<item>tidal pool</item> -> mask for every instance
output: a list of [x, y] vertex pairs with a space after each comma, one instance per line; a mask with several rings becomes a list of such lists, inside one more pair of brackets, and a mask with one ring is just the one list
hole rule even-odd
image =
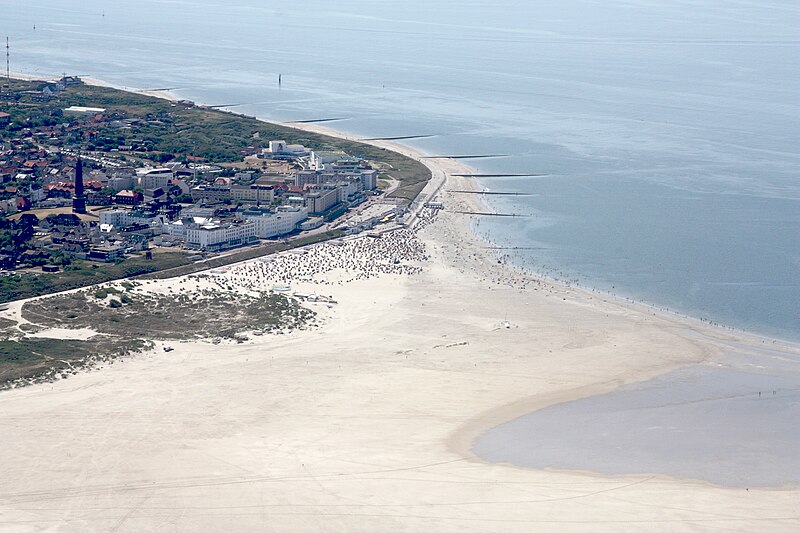
[[778, 351], [764, 350], [759, 353], [729, 352], [721, 361], [680, 369], [644, 382], [624, 386], [612, 392], [552, 406], [521, 417], [487, 431], [473, 442], [473, 452], [488, 461], [526, 467], [592, 471], [607, 474], [651, 473], [703, 480], [719, 485], [741, 487], [769, 487], [797, 484], [800, 479], [800, 356]]

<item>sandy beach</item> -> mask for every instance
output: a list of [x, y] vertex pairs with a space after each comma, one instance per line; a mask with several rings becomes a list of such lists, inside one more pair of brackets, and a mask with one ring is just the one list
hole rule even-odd
[[[167, 89], [156, 88], [154, 89], [142, 89], [115, 85], [99, 79], [86, 76], [81, 76], [81, 80], [88, 85], [113, 88], [150, 96], [167, 100], [177, 100], [179, 98]], [[61, 79], [62, 75], [52, 75], [34, 74], [26, 72], [20, 72], [10, 71], [10, 78], [27, 81], [40, 81], [53, 83]]]
[[[450, 175], [470, 170], [453, 160], [425, 159], [434, 177], [422, 197], [442, 200], [444, 211], [422, 210], [415, 229], [392, 243], [405, 268], [391, 271], [388, 258], [365, 261], [379, 244], [355, 243], [339, 252], [326, 243], [304, 255], [287, 253], [284, 266], [237, 265], [213, 274], [244, 290], [279, 282], [290, 271], [299, 279], [285, 280], [295, 289], [329, 295], [337, 305], [320, 307], [317, 327], [282, 335], [263, 335], [242, 343], [176, 342], [168, 354], [159, 349], [59, 381], [0, 392], [0, 432], [4, 451], [0, 463], [0, 531], [33, 531], [789, 531], [800, 529], [799, 488], [735, 489], [654, 474], [607, 476], [594, 473], [527, 469], [483, 462], [470, 451], [473, 440], [487, 429], [539, 408], [608, 391], [692, 364], [713, 361], [731, 340], [756, 349], [769, 340], [743, 336], [604, 295], [525, 276], [498, 263], [493, 251], [471, 233], [469, 216], [452, 212], [474, 207], [475, 196], [447, 192], [476, 187], [471, 180]], [[372, 143], [420, 158], [412, 148], [381, 141]], [[181, 290], [180, 282], [153, 282], [153, 290]], [[336, 134], [325, 127], [304, 125], [309, 131]], [[798, 354], [797, 347], [781, 343], [781, 349]]]

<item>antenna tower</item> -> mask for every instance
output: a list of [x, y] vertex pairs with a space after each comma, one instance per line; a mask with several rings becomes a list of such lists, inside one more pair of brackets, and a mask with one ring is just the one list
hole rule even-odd
[[7, 82], [10, 89], [10, 48], [9, 37], [7, 36], [6, 50], [7, 68]]

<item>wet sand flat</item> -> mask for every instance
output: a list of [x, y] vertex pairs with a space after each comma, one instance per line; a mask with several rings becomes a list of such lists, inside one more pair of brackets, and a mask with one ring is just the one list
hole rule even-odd
[[474, 452], [484, 459], [534, 468], [586, 470], [608, 474], [655, 473], [681, 478], [694, 478], [725, 486], [740, 487], [776, 487], [800, 484], [800, 428], [790, 421], [800, 419], [800, 361], [795, 354], [765, 351], [757, 354], [729, 354], [718, 360], [673, 371], [644, 382], [623, 386], [613, 392], [552, 406], [503, 424], [475, 439]]

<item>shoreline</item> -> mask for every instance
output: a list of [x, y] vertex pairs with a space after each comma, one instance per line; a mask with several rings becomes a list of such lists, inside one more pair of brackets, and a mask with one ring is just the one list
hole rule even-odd
[[[674, 316], [696, 324], [713, 328], [755, 341], [776, 342], [785, 347], [800, 346], [800, 339], [783, 338], [744, 329], [700, 317], [654, 303], [649, 303], [632, 296], [625, 296], [609, 291], [591, 288], [580, 283], [569, 282], [544, 274], [535, 274], [527, 271], [523, 266], [504, 261], [504, 266], [522, 275], [549, 281], [565, 287], [578, 289], [587, 293], [610, 297], [623, 304], [631, 304], [639, 306], [643, 309], [665, 316]], [[457, 173], [469, 174], [477, 172], [475, 168], [456, 160], [446, 159], [425, 159], [432, 154], [397, 141], [377, 141], [363, 140], [356, 135], [348, 134], [327, 126], [310, 123], [280, 122], [257, 116], [257, 120], [271, 124], [329, 136], [370, 145], [394, 151], [416, 160], [426, 166], [432, 172], [432, 182], [440, 174], [441, 183], [429, 194], [427, 199], [433, 198], [445, 184], [445, 178], [454, 179], [448, 174]], [[117, 85], [93, 77], [84, 77], [84, 82], [88, 84], [142, 94], [172, 101], [182, 99], [178, 94], [168, 91], [154, 91]], [[480, 211], [489, 209], [489, 204], [478, 195], [465, 195], [457, 200], [463, 202], [462, 210]], [[478, 191], [482, 190], [479, 179], [472, 177], [459, 177], [456, 189]], [[471, 233], [481, 242], [491, 243], [471, 229]], [[437, 165], [437, 161], [446, 162], [450, 170], [445, 170]], [[418, 199], [426, 192], [427, 187], [419, 194]], [[224, 107], [219, 110], [230, 112]]]
[[[796, 504], [799, 487], [741, 490], [659, 474], [609, 475], [590, 472], [529, 469], [484, 461], [470, 450], [474, 437], [523, 413], [617, 389], [677, 369], [717, 359], [731, 340], [759, 350], [758, 339], [545, 278], [535, 278], [502, 264], [471, 227], [471, 217], [446, 211], [418, 234], [430, 257], [420, 274], [405, 278], [386, 276], [339, 285], [333, 276], [330, 292], [341, 302], [319, 329], [217, 347], [201, 342], [179, 342], [169, 354], [153, 352], [65, 380], [0, 393], [0, 425], [7, 429], [9, 455], [19, 460], [0, 469], [0, 524], [59, 524], [67, 530], [103, 529], [148, 530], [168, 521], [183, 530], [217, 528], [300, 530], [450, 530], [470, 528], [528, 531], [533, 527], [593, 531], [733, 528], [782, 530], [800, 525]], [[438, 190], [447, 204], [478, 202], [478, 195], [452, 195], [442, 186], [478, 187], [470, 178], [444, 177], [467, 167], [454, 160], [421, 160], [435, 172], [426, 195]], [[69, 456], [54, 445], [69, 433]], [[787, 349], [800, 353], [800, 345], [786, 344]]]
[[[614, 299], [619, 303], [637, 305], [643, 309], [665, 316], [673, 316], [691, 323], [709, 327], [754, 341], [776, 343], [789, 349], [794, 346], [800, 346], [800, 338], [794, 339], [751, 330], [700, 317], [687, 312], [644, 301], [634, 296], [626, 296], [607, 290], [587, 286], [582, 283], [566, 281], [547, 274], [537, 274], [527, 271], [525, 266], [516, 264], [511, 261], [503, 261], [504, 266], [522, 275], [545, 280], [563, 286]], [[379, 141], [363, 140], [356, 135], [348, 134], [330, 127], [312, 123], [280, 122], [256, 115], [257, 120], [267, 123], [365, 144], [397, 152], [416, 160], [426, 166], [432, 173], [432, 182], [437, 178], [436, 173], [440, 174], [441, 183], [423, 200], [429, 200], [439, 192], [445, 183], [444, 171], [436, 163], [437, 159], [426, 159], [430, 154], [398, 141], [384, 140]], [[169, 90], [151, 90], [114, 84], [91, 76], [80, 77], [88, 85], [105, 87], [153, 97], [169, 101], [176, 101], [184, 98]], [[479, 195], [465, 195], [457, 200], [462, 202], [464, 210], [480, 211], [489, 209], [489, 204]], [[11, 72], [11, 77], [29, 81], [56, 81], [60, 76], [45, 76], [16, 72]], [[460, 161], [440, 159], [440, 162], [446, 161], [452, 166], [449, 173], [477, 173], [476, 169]], [[458, 177], [461, 190], [482, 191], [479, 179], [472, 177]], [[471, 231], [476, 239], [489, 244], [490, 242], [474, 231]], [[420, 194], [415, 202], [427, 191], [427, 186]], [[232, 112], [223, 107], [218, 109], [225, 112]], [[196, 105], [206, 105], [200, 101]]]

